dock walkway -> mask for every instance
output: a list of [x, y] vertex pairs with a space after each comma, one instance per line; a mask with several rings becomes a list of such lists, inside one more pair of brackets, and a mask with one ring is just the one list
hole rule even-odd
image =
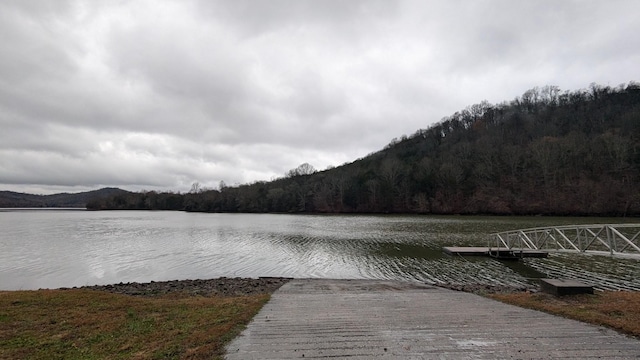
[[486, 256], [503, 259], [534, 258], [544, 258], [548, 256], [548, 251], [543, 251], [532, 249], [524, 249], [520, 248], [514, 249], [506, 248], [474, 247], [442, 247], [443, 252], [449, 255], [474, 256]]
[[281, 359], [338, 358], [361, 359], [550, 359], [583, 359], [588, 358], [611, 359], [640, 358], [640, 341], [617, 333], [608, 329], [505, 304], [472, 294], [414, 283], [373, 280], [318, 280], [293, 280], [274, 293], [271, 299], [256, 316], [245, 331], [228, 345], [226, 359]]

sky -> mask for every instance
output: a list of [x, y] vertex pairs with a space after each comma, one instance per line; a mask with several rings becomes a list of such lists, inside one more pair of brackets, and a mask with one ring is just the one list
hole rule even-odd
[[0, 189], [40, 194], [86, 191], [108, 186], [134, 191], [149, 190], [187, 192], [195, 181], [205, 188], [272, 180], [306, 162], [320, 170], [350, 162], [384, 148], [392, 139], [417, 132], [470, 105], [486, 100], [493, 104], [512, 100], [534, 86], [554, 85], [570, 91], [586, 88], [592, 83], [613, 86], [640, 80], [640, 1], [502, 0], [385, 1], [369, 0], [229, 0], [51, 1], [5, 0], [0, 3]]

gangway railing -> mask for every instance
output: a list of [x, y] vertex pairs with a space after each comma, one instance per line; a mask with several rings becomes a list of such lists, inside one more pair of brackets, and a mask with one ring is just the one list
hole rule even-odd
[[536, 228], [514, 230], [491, 234], [488, 247], [514, 249], [525, 249], [555, 251], [588, 252], [606, 252], [612, 255], [627, 255], [640, 256], [640, 224], [597, 224], [593, 225], [577, 225], [542, 227]]

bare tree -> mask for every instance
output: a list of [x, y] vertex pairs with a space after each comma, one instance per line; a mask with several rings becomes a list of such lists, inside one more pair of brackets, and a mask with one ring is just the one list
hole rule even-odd
[[287, 177], [292, 177], [306, 175], [310, 175], [316, 173], [316, 169], [311, 165], [308, 163], [303, 163], [296, 168], [291, 170], [287, 173]]
[[195, 194], [200, 193], [202, 189], [200, 183], [196, 181], [196, 182], [193, 183], [189, 192], [190, 193]]

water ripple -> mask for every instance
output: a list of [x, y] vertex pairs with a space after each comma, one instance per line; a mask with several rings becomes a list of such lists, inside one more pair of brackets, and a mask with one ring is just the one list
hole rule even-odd
[[0, 241], [0, 289], [26, 289], [63, 287], [123, 282], [235, 276], [249, 277], [270, 276], [329, 278], [401, 279], [432, 284], [450, 283], [455, 284], [478, 283], [492, 285], [527, 285], [537, 275], [568, 276], [583, 279], [596, 279], [604, 289], [640, 289], [638, 263], [633, 261], [612, 262], [598, 258], [582, 257], [577, 260], [569, 255], [555, 255], [547, 259], [526, 260], [527, 269], [489, 259], [476, 259], [445, 256], [441, 251], [441, 246], [485, 245], [488, 233], [509, 229], [577, 222], [582, 219], [467, 217], [388, 216], [321, 216], [222, 214], [192, 214], [176, 212], [64, 212], [9, 212], [0, 212], [0, 226], [3, 230]]

